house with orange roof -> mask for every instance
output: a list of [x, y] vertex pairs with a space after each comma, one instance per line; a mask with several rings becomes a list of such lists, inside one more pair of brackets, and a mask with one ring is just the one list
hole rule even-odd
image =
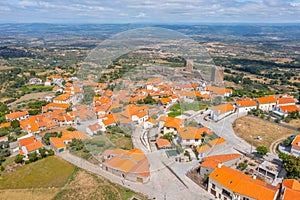
[[62, 152], [66, 150], [66, 145], [63, 140], [63, 139], [55, 137], [51, 137], [49, 138], [50, 144], [50, 145], [54, 151], [58, 153]]
[[157, 125], [158, 123], [158, 121], [152, 118], [148, 118], [144, 123], [145, 124], [143, 124], [145, 129], [151, 128]]
[[283, 96], [278, 98], [277, 99], [277, 107], [284, 106], [289, 106], [296, 105], [296, 101], [293, 97], [289, 96]]
[[273, 96], [266, 96], [264, 97], [256, 98], [256, 100], [258, 104], [258, 108], [264, 111], [272, 111], [276, 106], [277, 101], [275, 97]]
[[159, 106], [160, 105], [164, 106], [164, 108], [168, 108], [172, 103], [172, 99], [168, 97], [163, 97], [165, 98], [159, 98], [155, 100], [158, 102]]
[[161, 138], [156, 140], [156, 145], [158, 149], [168, 149], [172, 148], [172, 146], [170, 142], [166, 139], [163, 139]]
[[210, 129], [206, 127], [201, 127], [201, 128], [186, 126], [188, 127], [183, 127], [178, 130], [178, 135], [177, 139], [180, 144], [185, 147], [198, 146], [203, 143], [203, 135], [206, 134], [210, 134], [211, 132], [211, 130]]
[[213, 140], [209, 140], [208, 142], [202, 144], [198, 147], [196, 149], [199, 154], [198, 157], [200, 159], [206, 156], [209, 152], [214, 151], [218, 151], [223, 150], [226, 144], [226, 140], [224, 138], [220, 137]]
[[104, 117], [99, 118], [98, 122], [102, 128], [102, 131], [105, 131], [106, 129], [106, 127], [112, 126], [116, 126], [117, 122], [116, 124], [116, 120], [113, 114], [107, 114], [103, 116]]
[[246, 175], [241, 172], [220, 164], [209, 176], [208, 187], [208, 192], [213, 195], [217, 199], [234, 199], [239, 200], [237, 199], [266, 200], [276, 200], [279, 193], [279, 189], [275, 186], [269, 184], [259, 180], [254, 176], [253, 177]]
[[236, 107], [238, 112], [241, 113], [249, 112], [249, 111], [257, 108], [257, 102], [255, 100], [251, 99], [244, 99], [246, 100], [235, 101], [234, 103]]
[[6, 136], [1, 136], [0, 138], [0, 142], [7, 142], [8, 141], [8, 137]]
[[294, 200], [299, 199], [300, 195], [300, 184], [297, 180], [293, 179], [285, 179], [287, 180], [283, 180], [282, 183], [280, 200]]
[[216, 86], [206, 86], [206, 91], [208, 91], [212, 94], [216, 96], [220, 96], [229, 97], [231, 94], [232, 96], [233, 90], [229, 88], [218, 87]]
[[223, 104], [216, 106], [215, 106], [211, 108], [211, 112], [210, 115], [212, 120], [217, 121], [218, 121], [226, 117], [235, 112], [235, 109], [233, 105], [229, 103], [225, 103], [227, 104]]
[[10, 122], [14, 120], [19, 120], [17, 121], [23, 120], [29, 117], [29, 114], [27, 110], [23, 111], [21, 111], [13, 112], [9, 114], [7, 114], [5, 115], [7, 123], [8, 122]]
[[222, 154], [220, 155], [216, 155], [205, 157], [201, 162], [197, 169], [197, 172], [203, 177], [212, 173], [212, 171], [216, 169], [220, 164], [230, 167], [234, 166], [243, 156], [239, 154]]
[[94, 123], [96, 124], [91, 125], [86, 128], [86, 132], [90, 135], [92, 136], [92, 135], [96, 134], [100, 131], [105, 131], [105, 128], [98, 123]]
[[11, 126], [11, 122], [8, 122], [0, 124], [0, 128], [6, 128]]
[[291, 154], [295, 155], [296, 156], [300, 156], [300, 136], [296, 136], [293, 140], [291, 144]]
[[72, 95], [69, 93], [65, 93], [63, 94], [62, 94], [58, 96], [53, 99], [53, 103], [62, 104], [69, 104], [73, 102], [73, 95]]
[[20, 154], [26, 156], [26, 158], [29, 153], [37, 152], [39, 155], [39, 148], [40, 150], [43, 146], [42, 143], [38, 140], [37, 140], [35, 136], [31, 136], [29, 137], [28, 137], [18, 140], [19, 144], [20, 152]]
[[148, 108], [149, 107], [145, 105], [143, 106], [139, 106], [132, 104], [130, 104], [125, 107], [124, 111], [122, 111], [118, 117], [115, 115], [113, 115], [117, 117], [116, 120], [122, 122], [118, 119], [123, 118], [125, 118], [131, 121], [131, 122], [135, 122], [139, 124], [140, 124], [146, 121], [149, 117], [147, 113]]
[[163, 129], [162, 132], [163, 134], [172, 133], [175, 135], [177, 135], [178, 131], [184, 126], [184, 120], [178, 118], [166, 117], [164, 121]]
[[68, 104], [54, 103], [53, 102], [48, 104], [47, 105], [42, 107], [42, 112], [47, 112], [49, 110], [53, 110], [51, 111], [56, 110], [65, 110], [70, 107], [71, 107], [71, 104]]
[[149, 181], [150, 175], [149, 164], [146, 156], [141, 150], [137, 149], [126, 150], [122, 150], [116, 149], [118, 150], [108, 150], [104, 152], [105, 158], [107, 158], [102, 165], [102, 167], [104, 170], [128, 180], [141, 183], [145, 183]]
[[281, 117], [287, 117], [290, 113], [298, 111], [299, 112], [300, 112], [300, 108], [296, 105], [284, 105], [286, 106], [281, 106], [274, 108], [275, 109], [271, 112], [276, 116]]
[[84, 140], [88, 139], [89, 138], [86, 133], [85, 133], [78, 131], [65, 131], [62, 133], [62, 137], [61, 138], [64, 142], [66, 144], [70, 143], [73, 139]]

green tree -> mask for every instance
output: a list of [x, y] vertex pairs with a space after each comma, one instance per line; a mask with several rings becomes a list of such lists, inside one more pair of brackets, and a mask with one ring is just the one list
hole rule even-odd
[[15, 157], [14, 162], [17, 163], [23, 163], [23, 160], [24, 156], [19, 154]]
[[267, 147], [263, 146], [258, 146], [256, 149], [258, 154], [262, 155], [262, 156], [266, 155], [268, 151]]
[[38, 156], [36, 152], [35, 152], [28, 154], [28, 157], [30, 162], [34, 162], [38, 160]]
[[45, 148], [41, 148], [39, 151], [40, 154], [42, 158], [45, 158], [47, 156], [46, 152], [47, 152]]
[[283, 160], [283, 164], [285, 169], [287, 173], [287, 178], [294, 179], [299, 179], [300, 177], [300, 157], [292, 156], [294, 155], [289, 155], [282, 153], [280, 153], [279, 156], [279, 158]]
[[73, 127], [68, 127], [67, 130], [70, 131], [76, 131], [77, 129]]
[[17, 120], [13, 120], [11, 123], [11, 127], [15, 129], [16, 128], [20, 127], [20, 122]]

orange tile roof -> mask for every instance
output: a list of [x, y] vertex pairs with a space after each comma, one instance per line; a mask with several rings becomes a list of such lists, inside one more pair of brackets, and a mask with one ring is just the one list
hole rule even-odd
[[62, 134], [62, 135], [61, 139], [65, 140], [63, 141], [68, 140], [68, 141], [74, 139], [79, 139], [83, 140], [88, 139], [88, 137], [85, 133], [77, 131], [64, 131]]
[[24, 146], [28, 145], [29, 144], [34, 143], [36, 138], [34, 137], [36, 136], [33, 136], [19, 140], [19, 143], [21, 147]]
[[8, 139], [8, 137], [6, 136], [1, 136], [0, 139], [0, 141], [6, 139]]
[[291, 145], [294, 146], [300, 146], [300, 136], [296, 136], [292, 142]]
[[13, 112], [11, 113], [6, 115], [6, 117], [8, 120], [12, 120], [18, 118], [23, 117], [27, 115], [28, 115], [28, 111], [26, 110], [24, 111]]
[[156, 143], [159, 148], [167, 147], [171, 147], [171, 143], [166, 139], [160, 139], [156, 140]]
[[53, 100], [61, 101], [65, 101], [69, 99], [71, 96], [69, 93], [64, 93], [66, 94], [62, 94], [54, 98]]
[[232, 89], [219, 87], [213, 86], [206, 86], [206, 90], [212, 92], [214, 94], [221, 95], [225, 95], [225, 93], [231, 93], [232, 91]]
[[277, 187], [271, 185], [259, 180], [253, 178], [242, 173], [238, 171], [225, 166], [220, 167], [222, 168], [217, 168], [209, 175], [209, 179], [212, 179], [220, 184], [229, 190], [235, 193], [259, 200], [274, 199], [275, 195], [276, 195], [278, 190]]
[[168, 96], [167, 98], [159, 98], [158, 100], [164, 105], [165, 105], [170, 102], [171, 102], [171, 100]]
[[218, 138], [210, 141], [207, 143], [212, 146], [221, 144], [226, 142], [226, 140], [225, 139], [221, 137], [222, 138]]
[[300, 184], [297, 180], [293, 179], [286, 179], [282, 181], [282, 185], [288, 187], [288, 188], [300, 191]]
[[283, 98], [278, 98], [278, 104], [285, 104], [296, 103], [294, 99], [291, 97], [281, 97]]
[[61, 138], [54, 137], [50, 137], [49, 139], [51, 144], [52, 143], [57, 149], [62, 148], [66, 148], [66, 145]]
[[11, 122], [8, 122], [0, 124], [0, 128], [4, 128], [9, 127], [11, 126]]
[[157, 120], [156, 120], [152, 118], [149, 118], [145, 121], [152, 123], [153, 124], [157, 124]]
[[274, 96], [267, 96], [265, 97], [258, 98], [256, 99], [259, 103], [260, 104], [265, 104], [276, 103], [276, 100]]
[[108, 126], [109, 125], [117, 123], [116, 122], [116, 121], [113, 114], [108, 114], [104, 116], [102, 121], [104, 125]]
[[25, 146], [27, 151], [29, 152], [27, 153], [29, 153], [33, 151], [34, 151], [43, 147], [43, 145], [40, 141], [36, 141], [36, 142], [31, 143]]
[[102, 128], [103, 127], [99, 124], [98, 123], [88, 126], [89, 129], [94, 132], [95, 131], [101, 130]]
[[179, 129], [178, 132], [179, 133], [181, 138], [184, 139], [201, 139], [202, 137], [202, 133], [201, 129], [194, 127], [183, 127]]
[[299, 111], [300, 113], [300, 108], [299, 108], [295, 105], [288, 105], [286, 106], [279, 106], [280, 109], [286, 113], [291, 113], [292, 112]]
[[183, 120], [178, 118], [166, 117], [164, 126], [166, 127], [177, 128], [175, 129], [179, 130], [181, 126], [182, 126], [184, 122]]
[[196, 149], [198, 153], [202, 153], [206, 152], [210, 149], [212, 148], [208, 145], [206, 144], [201, 146], [200, 146], [196, 148]]
[[226, 113], [230, 111], [234, 111], [234, 108], [231, 104], [227, 103], [228, 104], [223, 104], [213, 107], [213, 109], [216, 113], [221, 114]]
[[251, 100], [236, 101], [235, 104], [239, 107], [252, 107], [257, 105], [256, 101], [249, 99]]
[[237, 158], [241, 156], [240, 154], [225, 154], [221, 155], [209, 156], [204, 159], [204, 163], [203, 161], [200, 165], [202, 167], [214, 168], [218, 168], [217, 167], [219, 163], [223, 163]]
[[110, 150], [105, 152], [105, 154], [109, 155], [111, 154], [115, 156], [105, 161], [104, 164], [106, 164], [114, 168], [120, 169], [122, 171], [126, 173], [137, 173], [141, 175], [142, 176], [148, 176], [150, 175], [148, 163], [147, 159], [145, 155], [141, 150], [137, 149], [134, 149], [130, 150]]

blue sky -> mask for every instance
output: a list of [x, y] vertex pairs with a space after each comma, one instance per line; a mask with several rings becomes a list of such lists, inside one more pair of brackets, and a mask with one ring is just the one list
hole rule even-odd
[[300, 0], [85, 0], [70, 0], [66, 1], [62, 0], [36, 1], [38, 0], [0, 0], [0, 23], [13, 22], [35, 22], [58, 23], [199, 23], [203, 22], [226, 23], [235, 22], [239, 23], [246, 22], [271, 23], [300, 23]]

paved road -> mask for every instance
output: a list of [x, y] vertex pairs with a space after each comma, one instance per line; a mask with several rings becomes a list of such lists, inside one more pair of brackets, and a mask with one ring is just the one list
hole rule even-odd
[[[217, 135], [226, 139], [228, 144], [232, 146], [232, 148], [234, 148], [242, 151], [247, 153], [254, 152], [256, 147], [252, 147], [252, 149], [251, 150], [251, 145], [249, 144], [244, 140], [238, 137], [235, 133], [232, 126], [233, 122], [238, 118], [244, 116], [246, 116], [246, 113], [238, 113], [240, 114], [235, 113], [217, 122], [211, 121], [206, 121], [203, 119], [205, 115], [207, 115], [208, 110], [206, 113], [196, 118], [198, 122], [198, 123], [202, 123], [203, 125], [208, 127], [216, 133]], [[269, 152], [267, 157], [266, 155], [264, 158], [269, 161], [273, 161], [274, 159], [278, 159], [278, 155], [270, 153]]]

